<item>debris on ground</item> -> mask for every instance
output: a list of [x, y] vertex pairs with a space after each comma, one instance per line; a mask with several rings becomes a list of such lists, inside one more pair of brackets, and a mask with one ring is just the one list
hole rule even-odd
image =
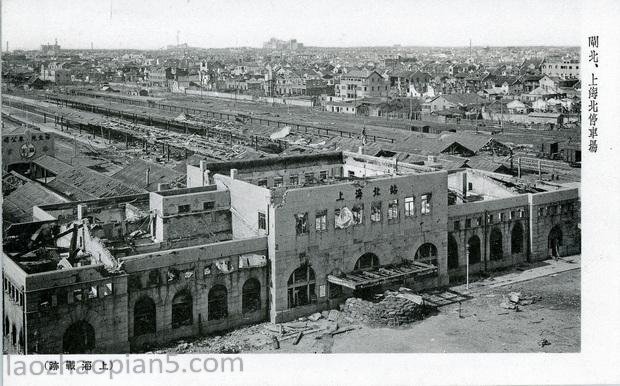
[[511, 309], [516, 311], [520, 311], [519, 306], [523, 306], [530, 305], [538, 301], [543, 298], [540, 296], [532, 296], [534, 295], [525, 296], [520, 292], [511, 292], [507, 295], [508, 296], [504, 295], [500, 304], [500, 307], [507, 309]]
[[538, 345], [541, 347], [544, 347], [550, 345], [552, 344], [545, 338], [543, 338], [538, 341]]
[[322, 317], [322, 314], [320, 313], [314, 313], [308, 317], [308, 321], [309, 320], [314, 322], [318, 320]]

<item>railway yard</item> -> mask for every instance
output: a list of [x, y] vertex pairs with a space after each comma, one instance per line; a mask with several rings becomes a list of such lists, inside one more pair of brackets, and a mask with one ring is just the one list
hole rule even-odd
[[339, 150], [357, 151], [364, 142], [364, 153], [374, 155], [380, 153], [400, 159], [424, 161], [431, 152], [424, 149], [424, 143], [442, 138], [440, 134], [424, 134], [416, 131], [424, 126], [476, 139], [491, 138], [512, 148], [512, 157], [488, 152], [463, 157], [459, 154], [438, 154], [438, 161], [446, 167], [457, 167], [465, 160], [494, 168], [502, 166], [513, 169], [517, 159], [521, 157], [525, 177], [544, 179], [551, 175], [566, 182], [579, 180], [579, 169], [573, 168], [564, 162], [538, 159], [540, 146], [545, 143], [579, 137], [579, 129], [539, 130], [506, 124], [502, 129], [470, 124], [445, 124], [354, 116], [324, 112], [317, 109], [294, 106], [271, 105], [262, 103], [170, 94], [155, 98], [75, 89], [62, 93], [37, 92], [15, 95], [6, 95], [3, 99], [3, 114], [8, 125], [33, 125], [45, 131], [55, 131], [60, 135], [59, 143], [78, 143], [110, 162], [120, 154], [145, 159], [181, 170], [186, 162], [196, 163], [198, 159], [227, 160]]

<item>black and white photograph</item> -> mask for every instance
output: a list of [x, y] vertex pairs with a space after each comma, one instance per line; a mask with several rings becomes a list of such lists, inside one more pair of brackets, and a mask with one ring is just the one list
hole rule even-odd
[[[137, 362], [146, 362], [145, 374], [181, 372], [197, 383], [212, 371], [245, 373], [245, 381], [229, 378], [220, 384], [272, 384], [268, 370], [251, 375], [261, 358], [277, 358], [325, 374], [319, 363], [339, 361], [343, 369], [356, 353], [377, 366], [369, 379], [310, 379], [281, 362], [294, 384], [509, 384], [519, 379], [445, 378], [385, 378], [407, 370], [390, 366], [390, 354], [443, 354], [436, 361], [483, 361], [484, 355], [507, 354], [554, 361], [560, 355], [584, 356], [591, 351], [583, 335], [596, 332], [595, 322], [618, 330], [618, 262], [604, 266], [615, 250], [617, 225], [603, 224], [617, 212], [614, 187], [616, 167], [612, 113], [617, 115], [618, 40], [611, 15], [620, 16], [619, 3], [570, 1], [440, 1], [128, 0], [4, 0], [1, 5], [2, 293], [4, 380], [26, 382], [29, 375], [60, 373], [71, 382], [124, 376], [123, 382], [140, 382]], [[620, 379], [602, 371], [597, 378], [566, 378], [558, 383], [608, 383]], [[590, 285], [609, 285], [596, 291], [597, 307], [586, 306]], [[523, 384], [554, 382], [543, 377], [522, 379]], [[594, 266], [610, 278], [582, 271]], [[620, 341], [617, 331], [607, 336], [609, 344]], [[588, 23], [587, 13], [601, 18]]]

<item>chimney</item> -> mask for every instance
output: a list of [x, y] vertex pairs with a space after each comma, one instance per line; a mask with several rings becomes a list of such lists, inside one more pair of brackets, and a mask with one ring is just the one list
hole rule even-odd
[[150, 168], [147, 168], [145, 172], [145, 183], [147, 187], [150, 183]]
[[77, 207], [77, 219], [80, 221], [84, 218], [87, 213], [87, 205], [83, 204], [78, 204]]
[[237, 177], [238, 170], [236, 169], [230, 169], [230, 178], [232, 179], [236, 179]]

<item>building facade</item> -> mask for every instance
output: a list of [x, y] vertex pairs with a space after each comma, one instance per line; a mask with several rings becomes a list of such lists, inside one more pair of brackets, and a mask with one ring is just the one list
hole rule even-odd
[[5, 346], [9, 352], [41, 353], [116, 352], [139, 351], [170, 340], [222, 331], [259, 321], [283, 322], [336, 306], [350, 296], [366, 296], [393, 284], [419, 290], [446, 285], [469, 272], [473, 274], [555, 256], [580, 253], [578, 189], [525, 186], [505, 176], [469, 169], [447, 171], [349, 152], [317, 154], [187, 165], [187, 188], [159, 191], [136, 195], [33, 207], [33, 222], [13, 225], [5, 230], [3, 263]]

